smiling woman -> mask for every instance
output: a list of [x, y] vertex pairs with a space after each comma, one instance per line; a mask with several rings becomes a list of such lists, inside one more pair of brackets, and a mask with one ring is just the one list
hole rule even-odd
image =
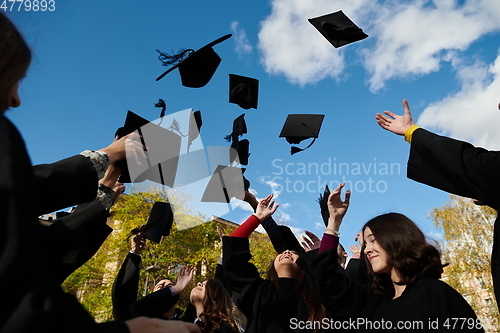
[[[327, 230], [335, 241], [326, 249], [322, 246], [316, 258], [312, 261], [304, 261], [305, 267], [316, 281], [324, 281], [328, 277], [334, 276], [335, 283], [321, 283], [316, 286], [322, 302], [328, 310], [334, 313], [342, 313], [341, 321], [356, 323], [357, 332], [377, 330], [406, 329], [422, 332], [431, 332], [449, 330], [467, 330], [483, 332], [481, 323], [468, 303], [458, 292], [440, 280], [444, 265], [441, 262], [439, 250], [427, 242], [423, 233], [408, 217], [398, 213], [390, 213], [377, 216], [366, 223], [363, 227], [362, 259], [366, 264], [370, 285], [359, 284], [338, 272], [337, 254], [336, 249], [338, 242], [338, 231], [344, 217], [331, 207], [335, 194], [335, 190], [328, 199], [330, 218]], [[463, 323], [457, 327], [452, 318], [459, 318]]]

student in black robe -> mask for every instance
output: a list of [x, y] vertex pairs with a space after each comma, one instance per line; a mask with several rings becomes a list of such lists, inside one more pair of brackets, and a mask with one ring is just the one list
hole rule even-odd
[[[18, 91], [19, 82], [25, 75], [31, 59], [31, 52], [19, 32], [5, 14], [0, 13], [0, 95], [0, 175], [0, 209], [3, 215], [3, 221], [0, 225], [0, 282], [5, 287], [2, 297], [4, 304], [9, 304], [0, 311], [0, 332], [127, 332], [155, 332], [161, 326], [174, 332], [198, 332], [196, 326], [180, 325], [167, 325], [155, 319], [139, 318], [125, 322], [116, 322], [97, 324], [72, 295], [65, 294], [48, 272], [46, 260], [39, 252], [41, 229], [37, 217], [45, 213], [86, 202], [92, 201], [96, 197], [97, 179], [97, 169], [90, 158], [80, 155], [61, 161], [55, 165], [41, 166], [34, 172], [21, 135], [11, 122], [3, 114], [10, 107], [20, 106]], [[124, 140], [114, 143], [97, 154], [109, 163], [125, 158]], [[46, 196], [34, 197], [34, 183], [46, 185]], [[27, 204], [26, 199], [31, 198], [33, 204]]]
[[402, 214], [390, 213], [378, 216], [367, 222], [363, 227], [362, 259], [367, 263], [370, 284], [358, 284], [339, 272], [336, 250], [339, 238], [339, 231], [343, 216], [333, 203], [340, 200], [340, 189], [332, 192], [329, 199], [330, 221], [323, 237], [322, 248], [326, 238], [330, 246], [320, 249], [319, 254], [312, 254], [309, 261], [299, 261], [299, 265], [304, 266], [315, 279], [315, 286], [324, 305], [344, 323], [352, 323], [351, 328], [361, 332], [392, 332], [396, 331], [433, 332], [467, 331], [484, 332], [472, 308], [458, 292], [445, 283], [439, 280], [443, 271], [439, 251], [426, 241], [424, 234], [412, 221]]
[[[405, 140], [411, 144], [407, 170], [408, 178], [457, 195], [477, 200], [497, 210], [500, 210], [500, 151], [489, 151], [479, 147], [475, 147], [469, 143], [437, 135], [415, 125], [412, 118], [407, 99], [403, 100], [404, 114], [400, 116], [385, 110], [385, 115], [377, 114], [376, 118], [379, 125], [386, 130], [405, 137]], [[500, 219], [498, 215], [495, 221], [491, 262], [491, 268], [496, 300], [500, 303]]]
[[299, 254], [294, 251], [286, 250], [279, 254], [271, 264], [268, 273], [268, 279], [261, 278], [255, 266], [249, 262], [251, 258], [249, 247], [248, 237], [259, 224], [273, 214], [279, 205], [274, 205], [271, 195], [260, 201], [255, 213], [229, 236], [223, 236], [223, 266], [227, 282], [230, 287], [235, 303], [248, 320], [245, 332], [273, 333], [290, 332], [305, 332], [300, 328], [294, 328], [293, 320], [303, 321], [312, 320], [321, 320], [327, 316], [325, 311], [314, 291], [308, 275], [295, 264]]

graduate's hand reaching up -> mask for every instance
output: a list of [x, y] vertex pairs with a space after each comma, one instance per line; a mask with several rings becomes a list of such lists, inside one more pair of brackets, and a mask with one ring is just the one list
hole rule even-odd
[[134, 235], [131, 241], [131, 251], [138, 255], [141, 255], [142, 251], [145, 246], [146, 242], [146, 240], [144, 236], [144, 232], [137, 233], [139, 234]]
[[126, 159], [127, 157], [131, 157], [131, 159], [128, 159], [134, 161], [137, 165], [141, 165], [140, 159], [141, 160], [145, 161], [146, 157], [144, 150], [144, 147], [141, 142], [140, 137], [136, 132], [130, 134], [112, 142], [109, 146], [100, 150], [106, 153], [110, 161], [110, 164], [114, 164], [114, 162]]
[[182, 293], [191, 282], [193, 278], [194, 272], [194, 267], [190, 265], [186, 265], [186, 266], [181, 267], [178, 275], [177, 282], [172, 288], [172, 291], [177, 295], [181, 293]]
[[404, 113], [402, 116], [397, 115], [389, 111], [384, 111], [384, 115], [377, 113], [375, 118], [376, 118], [378, 124], [383, 128], [389, 131], [399, 135], [404, 135], [408, 128], [415, 125], [412, 118], [408, 102], [406, 99], [403, 99], [403, 103]]
[[128, 327], [130, 333], [201, 333], [200, 327], [193, 323], [188, 323], [183, 321], [177, 320], [164, 320], [156, 318], [141, 317], [137, 317], [130, 320], [125, 321], [125, 323]]
[[352, 254], [352, 258], [357, 259], [361, 258], [360, 257], [361, 247], [357, 244], [350, 246], [350, 249], [353, 255]]
[[273, 195], [271, 194], [265, 198], [259, 201], [259, 203], [257, 206], [256, 211], [254, 215], [256, 216], [262, 221], [269, 217], [270, 216], [276, 211], [279, 206], [280, 205], [275, 205], [275, 203], [273, 199], [272, 201]]
[[303, 248], [306, 252], [317, 249], [320, 247], [321, 241], [315, 234], [311, 232], [306, 230], [305, 232], [308, 237], [307, 237], [303, 235], [302, 238], [304, 240], [301, 244]]
[[328, 198], [328, 205], [329, 215], [330, 215], [327, 228], [325, 233], [335, 234], [339, 231], [342, 220], [346, 213], [348, 209], [349, 205], [351, 192], [350, 190], [346, 192], [344, 201], [342, 201], [341, 196], [341, 192], [343, 187], [345, 187], [345, 183], [342, 183], [336, 188], [332, 191]]

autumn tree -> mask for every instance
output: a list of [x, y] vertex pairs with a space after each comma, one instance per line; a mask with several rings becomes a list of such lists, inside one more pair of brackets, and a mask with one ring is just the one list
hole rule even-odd
[[[159, 280], [167, 277], [175, 281], [180, 267], [189, 263], [196, 267], [196, 274], [193, 280], [193, 286], [186, 288], [194, 287], [195, 283], [213, 277], [216, 265], [221, 255], [221, 243], [216, 227], [221, 224], [222, 219], [204, 223], [206, 217], [194, 214], [186, 210], [179, 198], [170, 193], [158, 191], [138, 192], [123, 196], [121, 200], [114, 205], [108, 222], [114, 230], [94, 257], [67, 279], [63, 285], [64, 290], [75, 294], [90, 313], [99, 321], [107, 321], [112, 320], [111, 287], [118, 271], [130, 248], [130, 231], [146, 223], [153, 205], [155, 201], [172, 202], [176, 213], [176, 219], [169, 236], [163, 238], [160, 244], [148, 241], [142, 253], [142, 266], [138, 297], [141, 297], [144, 291], [151, 292], [154, 284]], [[269, 263], [274, 259], [275, 253], [267, 235], [255, 233], [250, 237], [250, 241], [253, 257], [252, 262], [256, 265], [260, 273], [264, 275]], [[222, 226], [226, 234], [231, 233], [237, 225], [227, 221]], [[181, 308], [188, 303], [189, 291], [181, 295]], [[157, 266], [161, 268], [158, 272], [146, 273], [146, 267]], [[182, 220], [182, 225], [192, 225], [193, 227], [178, 230], [178, 219]]]
[[[472, 200], [451, 194], [450, 200], [441, 207], [434, 209], [430, 214], [436, 227], [443, 232], [444, 241], [442, 245], [443, 261], [450, 264], [446, 267], [443, 279], [465, 297], [485, 325], [489, 323], [499, 323], [500, 318], [494, 297], [490, 266], [490, 260], [493, 238], [493, 225], [498, 212], [487, 206], [477, 206]], [[486, 328], [490, 332], [496, 331]]]

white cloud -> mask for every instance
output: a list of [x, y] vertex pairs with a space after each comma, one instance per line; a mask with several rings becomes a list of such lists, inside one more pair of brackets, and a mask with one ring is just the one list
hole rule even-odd
[[[329, 77], [338, 79], [343, 76], [346, 65], [344, 53], [353, 49], [354, 45], [349, 45], [336, 49], [308, 22], [308, 18], [324, 15], [342, 9], [345, 14], [367, 33], [370, 37], [358, 43], [356, 50], [360, 50], [365, 68], [370, 75], [368, 83], [373, 92], [381, 90], [389, 79], [413, 77], [438, 71], [443, 61], [450, 61], [454, 53], [449, 51], [463, 52], [475, 41], [485, 34], [500, 30], [500, 0], [466, 0], [461, 6], [457, 5], [455, 0], [438, 0], [430, 1], [418, 0], [409, 2], [405, 0], [379, 1], [360, 0], [355, 2], [346, 0], [273, 0], [271, 14], [261, 22], [261, 29], [259, 33], [259, 48], [262, 54], [261, 62], [268, 73], [285, 76], [289, 82], [301, 85], [312, 84]], [[348, 63], [354, 63], [351, 56]]]
[[440, 101], [430, 104], [423, 112], [417, 120], [417, 125], [439, 131], [458, 139], [464, 140], [488, 149], [500, 150], [500, 133], [497, 128], [500, 123], [500, 112], [497, 107], [500, 97], [500, 51], [495, 62], [488, 66], [479, 62], [472, 65], [466, 65], [456, 60], [457, 76], [461, 83], [461, 91], [448, 96]]
[[236, 52], [241, 56], [243, 56], [249, 54], [253, 51], [253, 48], [248, 39], [244, 30], [239, 27], [239, 23], [235, 21], [231, 23], [231, 31], [233, 35], [233, 39], [235, 40], [236, 44]]
[[282, 185], [279, 184], [275, 182], [269, 177], [260, 177], [258, 180], [259, 182], [270, 186], [271, 188], [271, 192], [273, 195], [273, 199], [276, 200], [279, 196], [281, 193], [281, 191], [277, 189], [282, 188]]

